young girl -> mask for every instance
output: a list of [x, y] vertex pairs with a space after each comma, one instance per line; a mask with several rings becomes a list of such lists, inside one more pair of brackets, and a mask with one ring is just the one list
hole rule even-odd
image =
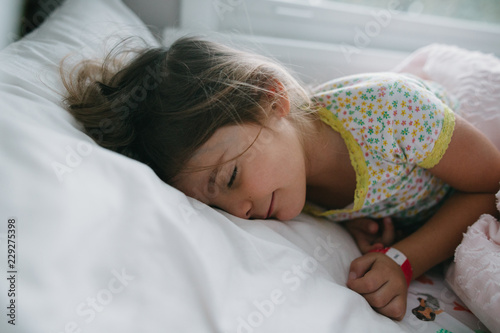
[[[148, 164], [160, 178], [190, 196], [242, 218], [290, 220], [304, 210], [345, 224], [364, 255], [351, 263], [347, 286], [362, 295], [376, 311], [394, 319], [402, 319], [406, 309], [407, 283], [433, 266], [452, 256], [466, 229], [483, 213], [495, 214], [495, 196], [500, 182], [500, 152], [477, 130], [452, 112], [453, 103], [437, 86], [412, 76], [387, 73], [356, 75], [328, 82], [308, 93], [280, 65], [260, 56], [239, 51], [211, 42], [193, 38], [181, 38], [169, 48], [149, 48], [137, 51], [131, 60], [123, 62], [114, 51], [101, 63], [84, 61], [62, 80], [68, 91], [66, 102], [69, 110], [98, 144]], [[406, 237], [396, 240], [396, 230], [402, 230]]]

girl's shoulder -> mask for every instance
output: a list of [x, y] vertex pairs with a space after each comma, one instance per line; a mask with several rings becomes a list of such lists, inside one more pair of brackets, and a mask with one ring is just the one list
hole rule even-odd
[[317, 86], [312, 89], [313, 96], [319, 95], [337, 90], [344, 90], [349, 89], [377, 87], [385, 86], [390, 88], [394, 87], [403, 86], [411, 87], [413, 89], [429, 89], [429, 88], [425, 81], [413, 75], [405, 73], [383, 72], [377, 72], [373, 73], [369, 73], [357, 74], [333, 79]]
[[408, 73], [382, 72], [372, 73], [357, 74], [339, 78], [328, 81], [312, 89], [312, 100], [320, 105], [326, 107], [325, 101], [335, 103], [345, 101], [350, 101], [363, 100], [366, 102], [372, 102], [376, 101], [380, 103], [388, 102], [392, 104], [397, 104], [401, 101], [410, 99], [415, 103], [424, 101], [433, 105], [438, 104], [444, 104], [456, 112], [460, 110], [460, 104], [457, 98], [448, 92], [444, 87], [437, 83], [423, 79]]

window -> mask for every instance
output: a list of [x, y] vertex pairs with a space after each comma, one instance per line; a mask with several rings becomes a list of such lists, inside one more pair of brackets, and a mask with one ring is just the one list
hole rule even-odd
[[209, 31], [216, 32], [215, 38], [229, 38], [232, 42], [245, 44], [288, 64], [306, 81], [326, 79], [360, 72], [389, 70], [416, 49], [432, 43], [453, 44], [467, 49], [500, 55], [500, 19], [498, 14], [500, 3], [496, 0], [424, 0], [418, 1], [402, 0], [214, 0], [203, 2], [195, 0], [181, 0], [181, 30], [205, 34]]
[[[451, 18], [470, 21], [482, 22], [490, 24], [500, 24], [500, 1], [496, 0], [444, 0], [439, 1], [433, 0], [422, 0], [418, 1], [412, 0], [401, 0], [398, 9], [411, 15], [420, 15], [420, 14]], [[347, 3], [355, 5], [369, 6], [373, 7], [382, 8], [386, 8], [391, 0], [327, 0], [327, 1]]]

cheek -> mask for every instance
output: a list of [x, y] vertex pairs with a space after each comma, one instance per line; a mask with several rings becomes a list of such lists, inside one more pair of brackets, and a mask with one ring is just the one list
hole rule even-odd
[[283, 154], [280, 159], [275, 165], [275, 172], [279, 177], [287, 180], [293, 182], [301, 182], [304, 177], [305, 180], [305, 164], [302, 155], [295, 152], [290, 152], [287, 154]]
[[287, 186], [301, 180], [305, 175], [305, 169], [304, 160], [301, 154], [294, 150], [282, 149], [280, 150], [275, 150], [267, 152], [256, 158], [251, 165], [252, 165], [255, 172], [256, 172], [257, 176], [270, 183], [274, 183], [280, 186]]

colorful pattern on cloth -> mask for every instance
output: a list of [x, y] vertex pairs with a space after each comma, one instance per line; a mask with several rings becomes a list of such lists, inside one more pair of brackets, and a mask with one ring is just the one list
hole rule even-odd
[[445, 282], [444, 272], [446, 269], [446, 265], [439, 265], [412, 281], [408, 289], [406, 313], [402, 323], [408, 325], [408, 331], [447, 333], [470, 333], [489, 332], [485, 325], [469, 310], [461, 299], [449, 288]]
[[346, 143], [355, 172], [357, 184], [353, 204], [343, 209], [325, 211], [313, 205], [307, 205], [304, 211], [321, 216], [325, 216], [334, 221], [342, 221], [360, 217], [379, 218], [389, 216], [396, 218], [414, 218], [421, 215], [440, 202], [450, 189], [445, 183], [431, 174], [428, 169], [436, 165], [445, 153], [454, 129], [454, 116], [449, 106], [458, 107], [440, 86], [417, 78], [413, 76], [393, 73], [375, 73], [351, 76], [330, 81], [316, 88], [312, 99], [318, 104], [321, 120], [340, 133]]

